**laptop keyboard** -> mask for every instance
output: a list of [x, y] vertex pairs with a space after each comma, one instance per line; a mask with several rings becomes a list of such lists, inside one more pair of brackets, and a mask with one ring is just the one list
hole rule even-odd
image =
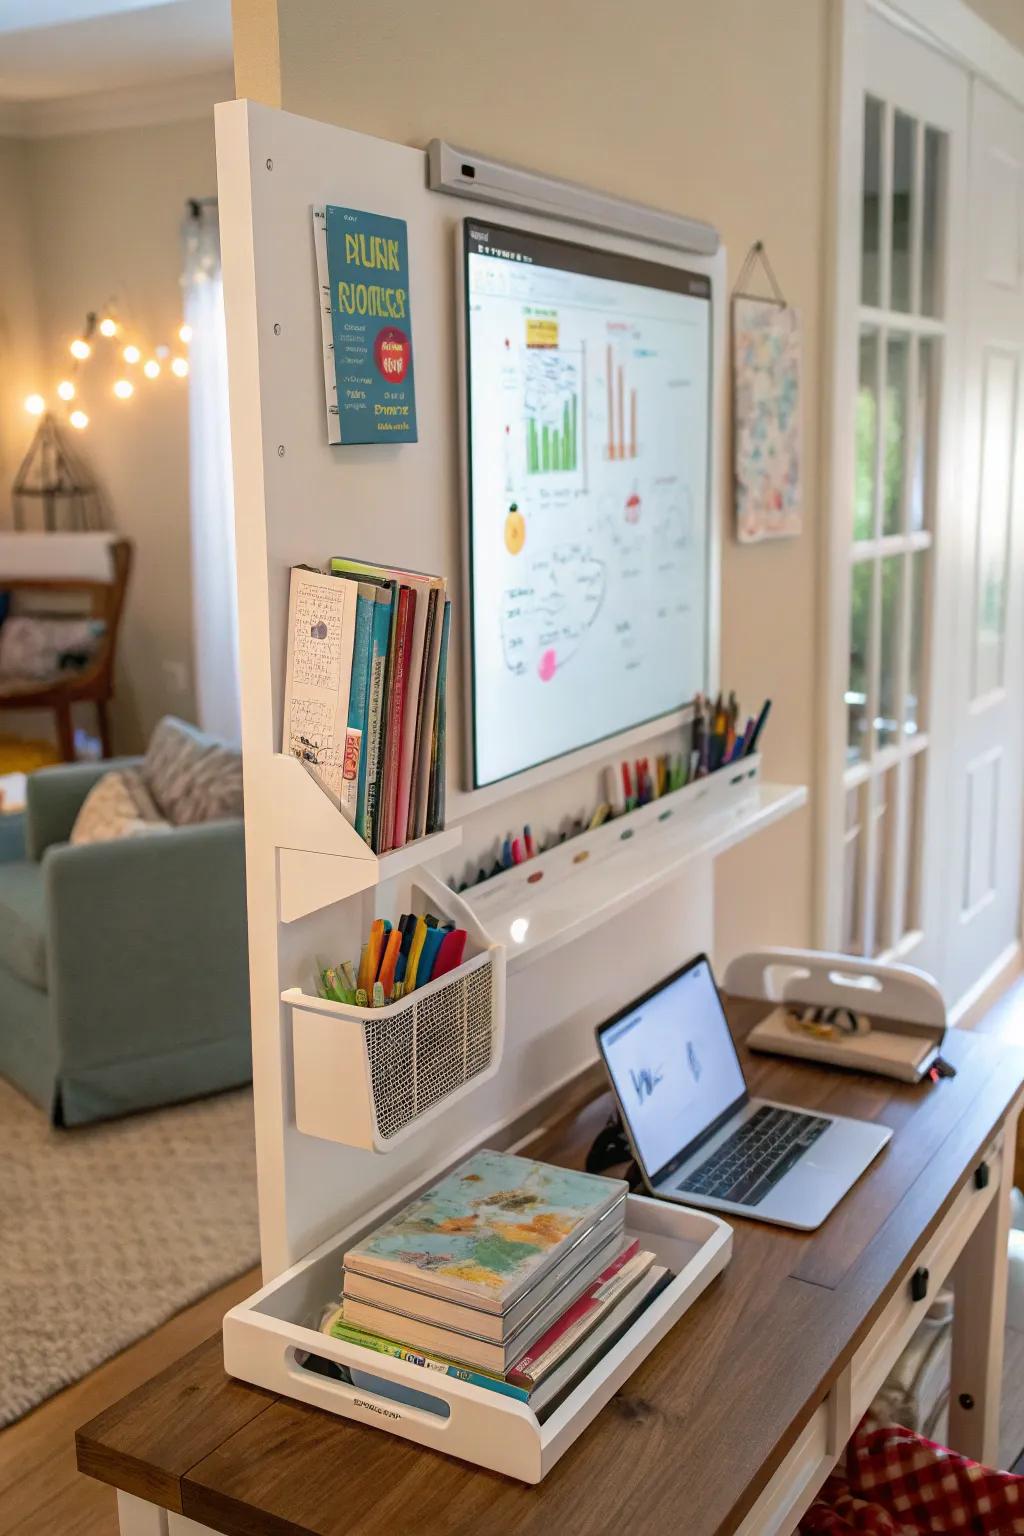
[[756, 1206], [821, 1135], [831, 1122], [826, 1118], [763, 1105], [713, 1152], [708, 1159], [689, 1175], [679, 1187], [683, 1191], [750, 1206]]

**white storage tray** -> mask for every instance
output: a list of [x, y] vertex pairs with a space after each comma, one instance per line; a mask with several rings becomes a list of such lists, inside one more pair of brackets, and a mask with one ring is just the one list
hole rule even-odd
[[505, 1016], [505, 950], [490, 939], [458, 897], [427, 871], [419, 871], [412, 885], [411, 906], [417, 913], [430, 909], [466, 928], [470, 958], [457, 968], [394, 1003], [374, 1009], [344, 1005], [290, 987], [281, 998], [291, 1008], [296, 1120], [299, 1132], [383, 1153], [389, 1151], [495, 1074], [502, 1060]]
[[[539, 1482], [732, 1256], [732, 1227], [714, 1214], [632, 1194], [628, 1197], [626, 1228], [675, 1272], [674, 1278], [553, 1414], [541, 1424], [527, 1403], [375, 1353], [318, 1332], [317, 1323], [326, 1305], [339, 1294], [343, 1253], [383, 1218], [380, 1212], [329, 1241], [226, 1315], [224, 1322], [224, 1368], [235, 1377], [529, 1483]], [[309, 1371], [298, 1360], [311, 1353], [428, 1396], [438, 1404], [434, 1413]]]

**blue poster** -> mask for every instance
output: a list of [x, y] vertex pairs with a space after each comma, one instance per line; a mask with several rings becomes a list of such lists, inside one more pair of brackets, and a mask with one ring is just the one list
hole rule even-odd
[[325, 221], [337, 418], [342, 444], [417, 441], [410, 300], [407, 224], [402, 220], [329, 204]]

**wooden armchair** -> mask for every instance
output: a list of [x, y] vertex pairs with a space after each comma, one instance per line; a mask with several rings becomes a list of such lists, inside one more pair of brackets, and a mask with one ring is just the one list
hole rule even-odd
[[61, 671], [46, 679], [0, 677], [0, 710], [52, 709], [55, 715], [58, 746], [63, 762], [74, 761], [74, 734], [71, 715], [72, 704], [85, 700], [95, 703], [103, 755], [110, 758], [112, 751], [108, 705], [113, 695], [117, 638], [132, 560], [132, 542], [123, 538], [110, 543], [111, 576], [109, 581], [76, 577], [56, 578], [30, 576], [0, 577], [1, 591], [61, 594], [78, 593], [89, 598], [88, 616], [103, 622], [104, 630], [97, 652], [82, 669]]

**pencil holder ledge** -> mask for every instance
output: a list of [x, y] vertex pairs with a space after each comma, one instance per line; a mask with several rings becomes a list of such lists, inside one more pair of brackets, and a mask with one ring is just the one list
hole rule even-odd
[[505, 950], [498, 944], [488, 946], [453, 971], [396, 1002], [376, 1010], [349, 1006], [309, 995], [294, 987], [281, 994], [291, 1011], [297, 1129], [302, 1133], [382, 1153], [390, 1152], [443, 1111], [491, 1078], [501, 1065], [505, 1017]]

